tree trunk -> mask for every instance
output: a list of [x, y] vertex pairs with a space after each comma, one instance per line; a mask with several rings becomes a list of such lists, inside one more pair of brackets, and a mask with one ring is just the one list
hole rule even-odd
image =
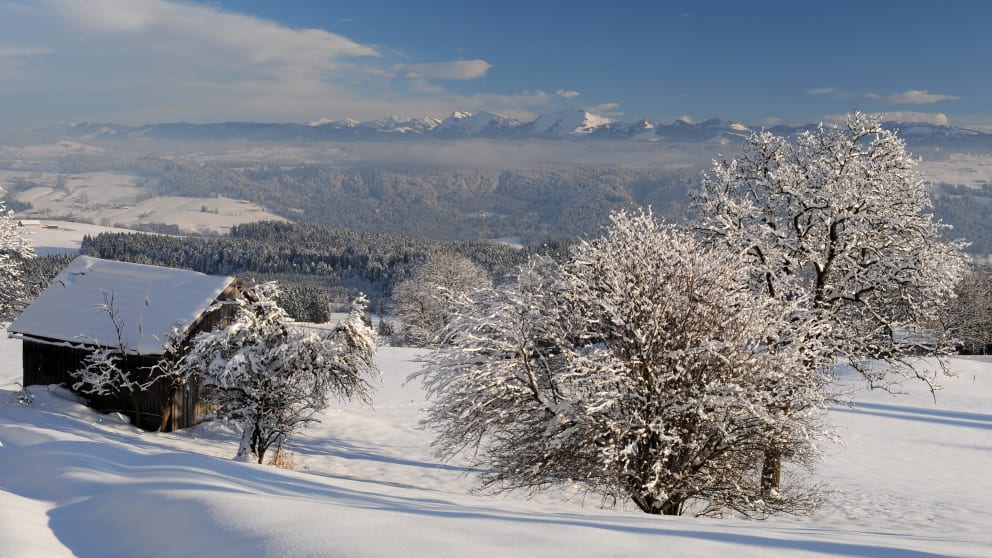
[[253, 430], [251, 440], [251, 446], [252, 450], [257, 456], [258, 460], [258, 464], [263, 464], [264, 455], [266, 451], [266, 445], [264, 445], [260, 426], [257, 422], [253, 426]]
[[248, 462], [249, 458], [253, 451], [252, 444], [252, 439], [254, 431], [254, 421], [246, 421], [244, 424], [244, 428], [237, 453], [235, 457], [235, 461], [241, 461]]
[[773, 490], [777, 490], [780, 486], [781, 478], [781, 453], [777, 450], [769, 449], [765, 451], [764, 460], [761, 473], [761, 492], [762, 496], [769, 496]]
[[633, 493], [630, 497], [638, 507], [646, 513], [656, 515], [681, 516], [684, 511], [685, 498], [670, 498], [663, 501], [659, 504], [657, 498], [652, 494], [643, 494]]
[[163, 416], [159, 428], [159, 432], [166, 432], [171, 430], [169, 423], [171, 418], [175, 397], [177, 391], [174, 387], [169, 393], [162, 406], [163, 410]]

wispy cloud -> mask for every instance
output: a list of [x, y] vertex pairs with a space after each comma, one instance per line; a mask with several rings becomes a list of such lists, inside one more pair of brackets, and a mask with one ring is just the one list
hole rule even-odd
[[784, 120], [779, 117], [772, 116], [762, 119], [762, 124], [770, 126], [774, 126], [779, 124]]
[[816, 88], [808, 90], [809, 95], [815, 95], [813, 96], [829, 95], [838, 93], [838, 89], [834, 88], [826, 87], [828, 88]]
[[25, 46], [13, 46], [0, 43], [0, 59], [7, 58], [24, 58], [46, 54], [52, 51], [48, 48]]
[[244, 120], [307, 122], [322, 117], [376, 118], [391, 113], [443, 116], [455, 109], [504, 111], [514, 116], [541, 111], [559, 97], [541, 91], [499, 95], [455, 93], [443, 86], [447, 80], [471, 80], [485, 76], [493, 66], [482, 59], [435, 62], [401, 59], [397, 53], [320, 29], [296, 29], [256, 17], [225, 11], [210, 3], [196, 3], [173, 0], [0, 0], [0, 120], [6, 127], [40, 127], [62, 120], [107, 120], [133, 124], [176, 120], [199, 121]]
[[909, 111], [894, 111], [881, 114], [883, 118], [888, 121], [915, 122], [927, 123], [942, 126], [949, 126], [949, 119], [945, 113], [932, 113]]
[[564, 98], [573, 98], [578, 96], [581, 94], [577, 91], [559, 89], [555, 91], [555, 95]]
[[433, 79], [440, 80], [470, 80], [482, 77], [494, 66], [483, 60], [459, 60], [446, 62], [408, 64], [400, 64], [393, 66], [394, 70], [406, 73], [406, 77], [413, 78]]
[[961, 100], [961, 97], [951, 95], [931, 93], [923, 90], [909, 90], [904, 92], [885, 96], [873, 93], [866, 94], [869, 98], [894, 104], [930, 104], [945, 101]]
[[608, 102], [590, 106], [585, 108], [586, 111], [603, 116], [622, 116], [624, 113], [618, 110], [620, 108], [620, 104], [616, 102]]

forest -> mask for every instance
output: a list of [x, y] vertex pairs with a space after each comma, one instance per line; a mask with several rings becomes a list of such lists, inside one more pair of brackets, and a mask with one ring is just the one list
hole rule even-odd
[[[209, 274], [238, 276], [250, 282], [277, 280], [284, 288], [284, 297], [297, 293], [302, 297], [329, 297], [331, 302], [345, 304], [359, 292], [365, 293], [373, 302], [391, 297], [393, 287], [404, 279], [434, 251], [453, 252], [467, 257], [480, 266], [499, 283], [534, 252], [559, 253], [565, 244], [555, 242], [531, 249], [490, 242], [470, 241], [441, 241], [402, 235], [352, 231], [323, 225], [262, 222], [234, 227], [229, 237], [204, 238], [130, 233], [108, 233], [84, 237], [81, 250], [83, 254], [108, 259], [189, 269]], [[297, 303], [286, 304], [293, 317], [309, 321], [325, 321], [305, 314], [307, 308], [321, 305]]]
[[[71, 173], [110, 169], [139, 176], [149, 195], [209, 197], [222, 196], [254, 202], [294, 222], [322, 224], [357, 231], [385, 233], [449, 240], [484, 240], [510, 238], [532, 246], [563, 238], [587, 237], [600, 233], [611, 212], [636, 206], [651, 206], [655, 214], [677, 224], [690, 219], [688, 193], [699, 186], [703, 168], [695, 165], [626, 167], [594, 165], [553, 166], [513, 170], [416, 166], [337, 166], [330, 164], [303, 164], [290, 160], [277, 164], [238, 160], [193, 163], [151, 156], [72, 155], [59, 160], [60, 172]], [[971, 241], [970, 254], [992, 254], [992, 185], [983, 188], [937, 183], [930, 191], [936, 217], [955, 227], [950, 236]], [[139, 228], [155, 232], [177, 233], [174, 226], [151, 223]]]

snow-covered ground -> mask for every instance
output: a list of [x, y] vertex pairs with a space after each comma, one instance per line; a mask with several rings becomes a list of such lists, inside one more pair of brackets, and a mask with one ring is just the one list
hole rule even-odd
[[959, 376], [947, 380], [935, 403], [921, 386], [906, 386], [910, 394], [899, 397], [859, 390], [854, 408], [836, 408], [831, 414], [847, 444], [830, 448], [817, 476], [833, 490], [828, 504], [813, 518], [778, 518], [756, 521], [650, 517], [634, 510], [599, 510], [598, 500], [545, 494], [531, 501], [518, 494], [490, 497], [468, 494], [475, 481], [456, 463], [438, 463], [429, 452], [430, 434], [416, 427], [424, 399], [419, 385], [403, 381], [418, 366], [416, 349], [383, 348], [378, 359], [385, 376], [373, 410], [349, 403], [336, 406], [292, 445], [296, 471], [231, 461], [237, 446], [235, 435], [217, 425], [202, 425], [189, 431], [161, 435], [139, 431], [114, 416], [96, 414], [56, 389], [33, 387], [34, 403], [16, 404], [20, 342], [0, 339], [0, 557], [45, 556], [365, 556], [891, 556], [992, 556], [992, 475], [988, 474], [992, 455], [992, 363], [956, 360]]
[[[10, 190], [10, 183], [18, 180], [31, 182], [37, 186], [18, 190], [14, 196], [18, 201], [32, 204], [32, 208], [15, 213], [18, 219], [34, 219], [39, 220], [64, 219], [108, 225], [136, 226], [140, 224], [160, 223], [177, 225], [184, 232], [206, 232], [227, 233], [232, 226], [248, 222], [286, 219], [268, 212], [259, 205], [245, 201], [222, 197], [199, 198], [195, 197], [153, 196], [140, 177], [114, 172], [93, 172], [66, 174], [36, 171], [16, 171], [0, 169], [0, 188]], [[0, 147], [0, 157], [4, 148]]]
[[84, 236], [88, 235], [93, 236], [105, 232], [135, 232], [130, 230], [75, 222], [51, 220], [41, 220], [39, 226], [30, 226], [23, 229], [26, 237], [34, 248], [37, 255], [42, 256], [59, 253], [78, 253]]

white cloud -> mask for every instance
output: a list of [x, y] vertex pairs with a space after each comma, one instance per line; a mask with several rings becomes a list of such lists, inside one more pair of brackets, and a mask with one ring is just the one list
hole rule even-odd
[[680, 121], [684, 122], [688, 124], [694, 124], [694, 118], [689, 115], [685, 114], [675, 119], [677, 120], [675, 121]]
[[762, 124], [770, 126], [774, 126], [779, 124], [784, 120], [779, 117], [770, 116], [772, 117], [767, 117], [762, 120]]
[[817, 88], [811, 89], [807, 92], [811, 95], [815, 95], [816, 96], [833, 94], [839, 91], [835, 88], [831, 88]]
[[559, 89], [555, 91], [555, 95], [564, 98], [573, 98], [578, 96], [581, 94], [577, 91]]
[[400, 59], [396, 53], [320, 29], [295, 29], [256, 17], [224, 11], [212, 4], [165, 0], [0, 0], [0, 122], [8, 128], [36, 128], [62, 120], [98, 120], [134, 124], [181, 120], [197, 122], [239, 120], [310, 122], [321, 117], [366, 119], [396, 113], [444, 117], [454, 110], [491, 110], [522, 116], [551, 103], [557, 97], [540, 91], [507, 95], [455, 94], [432, 80], [467, 80], [484, 76], [492, 66], [484, 60], [425, 63]]
[[882, 113], [883, 119], [889, 121], [912, 122], [919, 122], [932, 124], [942, 126], [949, 126], [949, 119], [945, 113], [930, 113], [910, 111], [894, 111], [892, 112]]
[[960, 100], [961, 97], [949, 95], [932, 93], [922, 90], [909, 90], [904, 92], [886, 96], [873, 93], [868, 93], [866, 96], [874, 100], [878, 100], [896, 104], [930, 104], [945, 101]]
[[470, 80], [482, 77], [494, 66], [483, 60], [458, 60], [454, 61], [433, 63], [401, 64], [393, 66], [394, 70], [406, 73], [408, 78], [414, 78], [446, 80]]
[[584, 108], [588, 112], [602, 116], [621, 116], [625, 113], [617, 110], [620, 108], [620, 104], [616, 102], [608, 102]]

